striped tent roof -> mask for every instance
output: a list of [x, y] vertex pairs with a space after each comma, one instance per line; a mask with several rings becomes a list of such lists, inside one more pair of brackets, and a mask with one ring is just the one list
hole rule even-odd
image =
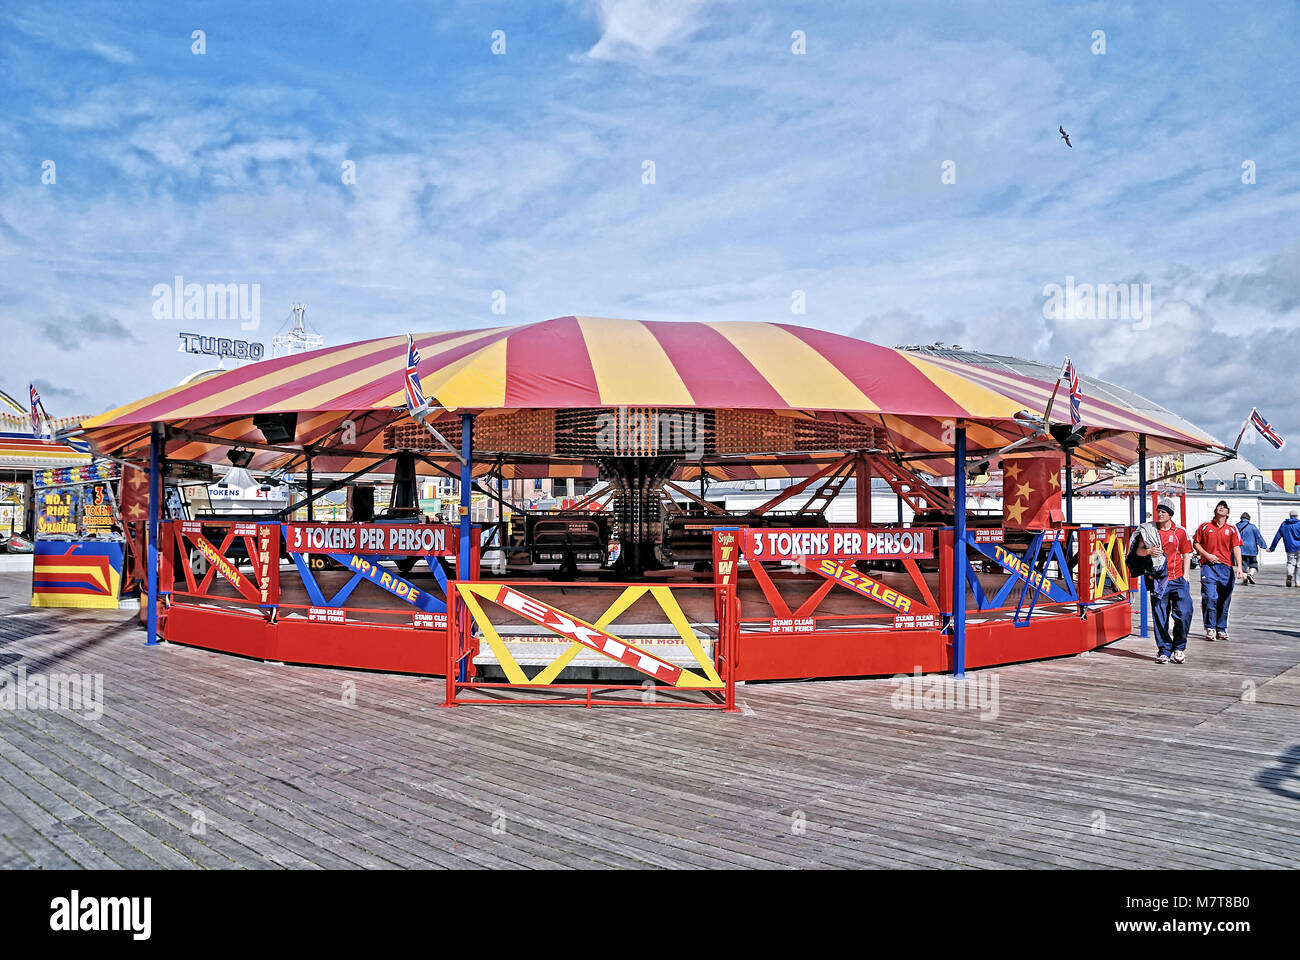
[[[425, 396], [448, 409], [489, 415], [526, 408], [577, 408], [631, 406], [753, 409], [798, 416], [841, 418], [887, 426], [892, 443], [901, 454], [951, 453], [951, 420], [969, 421], [971, 447], [992, 449], [1024, 436], [1012, 417], [1021, 410], [1041, 412], [1051, 384], [987, 374], [969, 366], [806, 327], [762, 322], [652, 322], [584, 317], [566, 317], [524, 325], [415, 335]], [[167, 455], [173, 459], [222, 461], [231, 445], [262, 440], [251, 419], [258, 413], [298, 412], [297, 443], [339, 448], [341, 422], [347, 418], [357, 425], [357, 437], [344, 454], [314, 458], [321, 472], [357, 471], [382, 450], [383, 428], [406, 417], [403, 389], [406, 337], [395, 336], [346, 344], [252, 364], [166, 390], [84, 422], [85, 435], [101, 453], [138, 459], [146, 454], [151, 423], [164, 422], [183, 432], [169, 443]], [[1212, 448], [1213, 438], [1184, 431], [1115, 405], [1089, 404], [1108, 445], [1097, 459], [1130, 460], [1140, 431], [1176, 450]], [[511, 466], [505, 477], [587, 475], [591, 467], [575, 463], [534, 463]], [[254, 457], [255, 470], [290, 465], [302, 456], [263, 450]], [[789, 474], [807, 473], [806, 465], [786, 460], [769, 468]], [[719, 466], [710, 472], [729, 475], [745, 466]]]

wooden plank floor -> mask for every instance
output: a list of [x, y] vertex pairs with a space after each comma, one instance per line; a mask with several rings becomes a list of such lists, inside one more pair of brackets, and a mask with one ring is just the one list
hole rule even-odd
[[47, 611], [27, 607], [28, 576], [0, 573], [0, 669], [103, 674], [103, 717], [68, 711], [0, 710], [0, 867], [803, 867], [1119, 867], [1296, 868], [1300, 859], [1300, 591], [1267, 585], [1236, 592], [1231, 643], [1192, 641], [1187, 665], [1155, 666], [1152, 642], [1131, 638], [1089, 655], [971, 674], [989, 692], [997, 679], [997, 717], [989, 710], [904, 708], [890, 679], [744, 686], [737, 692], [746, 712], [502, 707], [439, 708], [439, 680], [268, 664], [177, 646], [143, 647], [143, 634], [125, 612]]

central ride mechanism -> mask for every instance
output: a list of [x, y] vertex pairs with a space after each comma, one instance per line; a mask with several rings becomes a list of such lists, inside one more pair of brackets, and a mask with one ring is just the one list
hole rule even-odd
[[[552, 408], [517, 409], [476, 418], [472, 452], [476, 462], [513, 463], [534, 471], [524, 476], [575, 476], [588, 466], [612, 489], [608, 514], [584, 508], [549, 513], [511, 508], [536, 519], [527, 528], [545, 535], [530, 545], [536, 562], [560, 562], [563, 576], [576, 576], [576, 564], [593, 560], [589, 529], [593, 518], [599, 518], [599, 532], [618, 544], [619, 554], [611, 566], [617, 579], [635, 579], [684, 559], [707, 563], [711, 556], [711, 527], [745, 520], [767, 526], [824, 523], [825, 499], [812, 512], [807, 507], [780, 517], [766, 507], [737, 518], [697, 500], [699, 516], [664, 515], [671, 498], [664, 487], [681, 468], [719, 469], [724, 477], [729, 464], [745, 464], [752, 457], [842, 456], [850, 451], [881, 451], [875, 426], [842, 416], [826, 417], [763, 410], [673, 407]], [[414, 505], [414, 464], [407, 451], [444, 455], [421, 425], [410, 420], [385, 427], [384, 446], [388, 451], [401, 451], [390, 512], [406, 512]], [[433, 424], [452, 446], [459, 446], [460, 418], [448, 412]], [[670, 522], [691, 542], [678, 545], [664, 542]], [[772, 506], [806, 487], [806, 480], [774, 498]], [[807, 464], [810, 473], [821, 469]]]

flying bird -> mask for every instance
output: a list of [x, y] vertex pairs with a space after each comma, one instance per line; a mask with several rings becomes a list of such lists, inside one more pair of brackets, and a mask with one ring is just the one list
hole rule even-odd
[[1064, 131], [1063, 126], [1058, 126], [1061, 137], [1065, 142], [1067, 146], [1072, 148], [1068, 134]]

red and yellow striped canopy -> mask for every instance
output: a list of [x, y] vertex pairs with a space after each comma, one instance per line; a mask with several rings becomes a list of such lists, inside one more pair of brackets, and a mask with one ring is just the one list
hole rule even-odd
[[[951, 423], [967, 420], [970, 447], [995, 449], [1025, 434], [1013, 419], [1017, 411], [1041, 412], [1053, 384], [961, 363], [934, 359], [807, 327], [763, 322], [648, 322], [587, 317], [566, 317], [525, 325], [415, 335], [425, 396], [446, 409], [489, 415], [523, 408], [688, 407], [764, 410], [797, 416], [843, 418], [886, 427], [895, 448], [902, 454], [951, 453]], [[231, 445], [262, 440], [250, 418], [259, 413], [299, 413], [296, 445], [313, 444], [338, 449], [344, 419], [357, 424], [356, 443], [347, 445], [348, 455], [321, 456], [313, 462], [322, 473], [358, 470], [382, 448], [383, 428], [406, 417], [403, 387], [406, 337], [394, 335], [251, 364], [152, 395], [85, 422], [85, 435], [102, 454], [139, 459], [146, 452], [151, 423], [164, 422], [180, 431], [166, 451], [171, 459], [222, 461]], [[1147, 434], [1152, 452], [1211, 448], [1215, 442], [1112, 404], [1089, 400], [1088, 413], [1097, 446], [1085, 445], [1080, 459], [1132, 461], [1138, 433]], [[581, 464], [517, 464], [505, 476], [571, 476], [589, 472]], [[264, 470], [294, 462], [295, 454], [261, 450], [252, 466]], [[808, 472], [799, 463], [773, 463], [765, 471]], [[744, 465], [718, 466], [716, 472], [744, 473]]]

